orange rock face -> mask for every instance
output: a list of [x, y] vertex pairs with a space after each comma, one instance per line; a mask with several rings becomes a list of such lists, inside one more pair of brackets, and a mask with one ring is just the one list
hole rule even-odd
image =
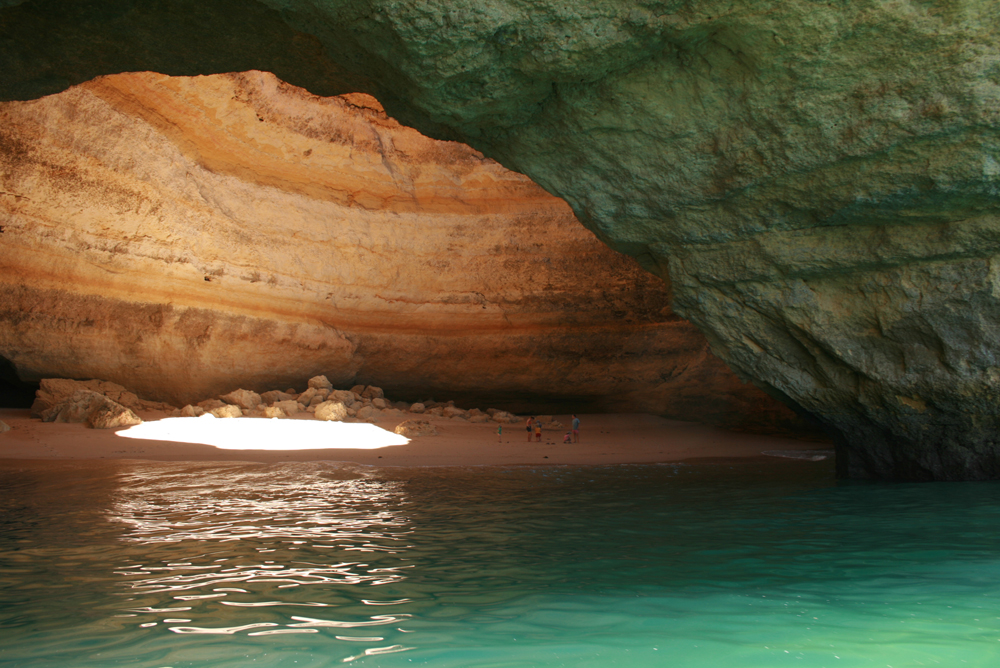
[[325, 374], [336, 384], [376, 383], [397, 399], [450, 398], [468, 406], [645, 412], [736, 426], [779, 428], [798, 424], [790, 410], [738, 379], [710, 353], [705, 338], [670, 310], [669, 286], [605, 246], [581, 226], [563, 201], [462, 144], [432, 140], [388, 118], [374, 99], [360, 94], [320, 99], [262, 72], [189, 78], [142, 74], [108, 76], [41, 100], [0, 104], [0, 351], [26, 380], [47, 377], [101, 378], [119, 383], [146, 397], [181, 404], [242, 387], [258, 390], [301, 386], [312, 375]]

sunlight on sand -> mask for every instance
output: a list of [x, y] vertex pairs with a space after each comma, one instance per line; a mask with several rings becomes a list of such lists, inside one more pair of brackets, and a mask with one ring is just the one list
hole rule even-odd
[[227, 450], [280, 450], [351, 449], [374, 449], [408, 444], [409, 439], [368, 423], [348, 423], [319, 421], [257, 418], [201, 418], [168, 418], [144, 423], [116, 432], [117, 436], [136, 439], [156, 440], [208, 445]]

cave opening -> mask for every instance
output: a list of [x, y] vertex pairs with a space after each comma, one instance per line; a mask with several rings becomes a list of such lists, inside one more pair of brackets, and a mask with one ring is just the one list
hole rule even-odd
[[39, 388], [39, 383], [22, 381], [14, 364], [7, 357], [0, 356], [0, 408], [29, 408], [34, 400], [36, 392]]

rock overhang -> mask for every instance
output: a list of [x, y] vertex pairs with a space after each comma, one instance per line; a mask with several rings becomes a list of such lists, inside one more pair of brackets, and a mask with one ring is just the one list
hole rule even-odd
[[[639, 258], [648, 270], [669, 271], [680, 311], [706, 331], [716, 350], [734, 369], [817, 416], [846, 437], [841, 457], [846, 475], [943, 479], [997, 477], [994, 350], [996, 255], [1000, 110], [999, 17], [992, 2], [750, 2], [568, 3], [340, 2], [277, 2], [237, 3], [105, 3], [99, 8], [49, 0], [0, 8], [6, 71], [0, 89], [6, 97], [33, 96], [115, 70], [149, 69], [176, 74], [259, 68], [323, 95], [361, 90], [376, 94], [393, 116], [438, 137], [462, 139], [566, 199], [582, 221], [606, 242]], [[922, 413], [893, 398], [902, 396], [927, 407]]]

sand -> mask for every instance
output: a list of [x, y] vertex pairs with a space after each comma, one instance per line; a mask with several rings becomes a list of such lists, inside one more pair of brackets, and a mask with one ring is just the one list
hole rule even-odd
[[[454, 419], [414, 416], [429, 420], [438, 428], [438, 435], [418, 437], [405, 444], [366, 449], [381, 436], [390, 441], [393, 429], [402, 419], [383, 420], [375, 425], [386, 431], [351, 429], [343, 431], [368, 431], [360, 437], [317, 437], [315, 430], [320, 425], [334, 426], [305, 417], [263, 423], [262, 418], [241, 418], [214, 421], [213, 428], [262, 427], [279, 430], [286, 438], [274, 439], [273, 446], [286, 449], [267, 449], [234, 438], [223, 448], [208, 444], [125, 438], [118, 433], [126, 430], [94, 430], [79, 424], [44, 423], [30, 418], [27, 410], [0, 409], [0, 419], [13, 429], [0, 435], [0, 459], [137, 459], [171, 461], [344, 461], [377, 466], [572, 465], [674, 462], [697, 459], [761, 457], [766, 451], [819, 456], [831, 454], [831, 444], [727, 431], [695, 423], [669, 420], [644, 414], [615, 414], [581, 415], [580, 443], [564, 444], [562, 440], [567, 428], [542, 432], [542, 442], [528, 442], [524, 424], [503, 425], [503, 437], [498, 440], [496, 423], [474, 424]], [[173, 418], [153, 427], [175, 424], [177, 420], [187, 421], [184, 426], [199, 426], [206, 418]], [[141, 413], [148, 426], [167, 417], [164, 413]], [[570, 416], [554, 416], [565, 425], [570, 424]], [[250, 447], [255, 449], [225, 449], [233, 447]], [[304, 444], [313, 449], [295, 449]]]

